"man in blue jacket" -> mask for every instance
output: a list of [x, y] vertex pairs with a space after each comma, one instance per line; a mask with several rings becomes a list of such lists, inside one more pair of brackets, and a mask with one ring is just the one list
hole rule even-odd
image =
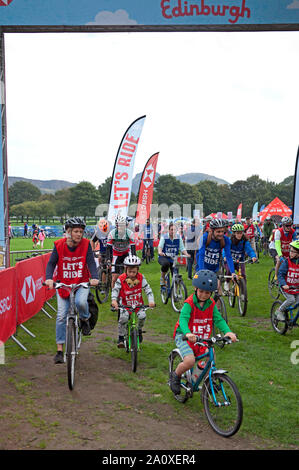
[[[209, 231], [204, 233], [199, 243], [199, 248], [197, 252], [196, 259], [197, 264], [196, 267], [196, 271], [207, 269], [217, 273], [219, 269], [222, 256], [222, 250], [224, 250], [226, 260], [233, 279], [238, 279], [234, 268], [234, 264], [231, 253], [231, 243], [230, 238], [224, 235], [225, 229], [225, 221], [221, 219], [214, 219], [210, 221]], [[219, 291], [221, 292], [220, 282], [219, 281], [218, 286]]]

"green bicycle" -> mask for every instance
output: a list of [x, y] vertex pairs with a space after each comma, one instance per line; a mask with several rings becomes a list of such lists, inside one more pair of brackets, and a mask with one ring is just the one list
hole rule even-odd
[[[131, 352], [131, 362], [132, 372], [136, 372], [137, 366], [138, 353], [140, 350], [140, 341], [138, 327], [138, 320], [137, 311], [141, 309], [145, 311], [150, 308], [153, 308], [146, 305], [130, 306], [126, 305], [122, 305], [117, 309], [120, 314], [120, 310], [125, 309], [129, 314], [129, 320], [127, 324], [126, 334], [124, 338], [125, 348], [127, 353]], [[115, 311], [113, 308], [110, 310]]]

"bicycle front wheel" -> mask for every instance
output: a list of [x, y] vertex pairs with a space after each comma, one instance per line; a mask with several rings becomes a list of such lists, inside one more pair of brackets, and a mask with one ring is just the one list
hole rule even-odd
[[217, 374], [212, 377], [212, 388], [208, 377], [205, 381], [202, 390], [202, 397], [205, 413], [209, 423], [216, 433], [224, 437], [229, 437], [235, 434], [239, 429], [242, 423], [243, 415], [243, 408], [241, 396], [236, 385], [230, 377], [225, 374]]
[[277, 311], [282, 304], [283, 302], [279, 300], [276, 300], [272, 305], [270, 314], [272, 327], [273, 327], [274, 331], [281, 335], [285, 334], [288, 328], [288, 322], [287, 324], [288, 316], [286, 312], [281, 312], [284, 319], [279, 320], [277, 317]]
[[136, 328], [135, 327], [132, 331], [131, 329], [131, 336], [130, 334], [131, 340], [131, 359], [132, 371], [135, 372], [136, 372], [137, 368], [137, 364], [138, 346], [138, 332]]
[[166, 305], [168, 301], [168, 295], [169, 282], [169, 277], [168, 273], [165, 277], [165, 284], [164, 286], [160, 286], [160, 289], [161, 299], [163, 303], [164, 304]]
[[272, 268], [269, 273], [268, 280], [268, 289], [271, 297], [276, 300], [279, 296], [280, 294], [278, 281], [275, 274], [275, 268]]
[[239, 287], [238, 306], [239, 312], [241, 316], [245, 316], [247, 309], [248, 298], [247, 297], [247, 288], [245, 279], [240, 279], [239, 282]]
[[234, 308], [235, 304], [235, 285], [233, 281], [231, 279], [229, 282], [228, 300], [229, 306], [232, 308]]
[[171, 292], [171, 303], [174, 310], [174, 311], [179, 313], [181, 310], [187, 297], [187, 291], [186, 287], [184, 283], [180, 278], [178, 281], [175, 281]]
[[68, 321], [67, 334], [66, 357], [67, 367], [68, 385], [70, 390], [74, 390], [75, 380], [75, 376], [76, 350], [76, 328], [74, 319], [72, 317]]
[[[98, 273], [100, 282], [99, 285], [96, 290], [96, 296], [99, 303], [101, 304], [106, 302], [108, 298], [109, 294], [110, 287], [109, 280], [109, 275], [103, 269], [99, 268], [99, 269]], [[106, 273], [106, 279], [104, 283], [103, 279], [103, 275]]]

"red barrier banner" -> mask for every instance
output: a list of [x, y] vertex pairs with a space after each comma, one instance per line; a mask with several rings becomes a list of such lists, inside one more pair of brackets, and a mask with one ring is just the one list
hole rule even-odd
[[15, 333], [16, 329], [16, 269], [17, 268], [13, 267], [0, 271], [0, 342], [5, 343], [9, 337]]
[[43, 306], [47, 296], [46, 289], [42, 284], [45, 279], [45, 273], [44, 262], [42, 256], [37, 256], [37, 257], [22, 261], [16, 264], [17, 276], [17, 287], [18, 307], [17, 324], [23, 323], [39, 312]]
[[[52, 289], [50, 290], [46, 288], [45, 291], [45, 302], [51, 299], [56, 293], [55, 289]], [[43, 255], [42, 254], [42, 258], [44, 266], [44, 273], [46, 273], [46, 268], [51, 255], [51, 252]]]

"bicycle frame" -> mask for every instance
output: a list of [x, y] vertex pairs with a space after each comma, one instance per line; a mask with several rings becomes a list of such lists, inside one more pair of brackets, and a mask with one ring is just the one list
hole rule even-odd
[[[171, 297], [171, 293], [174, 288], [175, 284], [175, 281], [177, 277], [181, 276], [179, 273], [179, 268], [178, 268], [176, 263], [177, 257], [176, 258], [175, 256], [174, 261], [172, 266], [170, 266], [170, 271], [166, 274], [165, 278], [166, 276], [167, 285], [165, 286], [167, 290], [167, 297], [169, 298]], [[171, 283], [170, 280], [170, 274], [171, 276]]]
[[[137, 315], [135, 309], [133, 309], [131, 313], [129, 310], [129, 318], [127, 326], [128, 338], [127, 337], [128, 345], [128, 349], [130, 352], [132, 348], [131, 339], [131, 332], [136, 329], [137, 329], [137, 324], [138, 320]], [[137, 334], [137, 347], [139, 351], [139, 337]]]

